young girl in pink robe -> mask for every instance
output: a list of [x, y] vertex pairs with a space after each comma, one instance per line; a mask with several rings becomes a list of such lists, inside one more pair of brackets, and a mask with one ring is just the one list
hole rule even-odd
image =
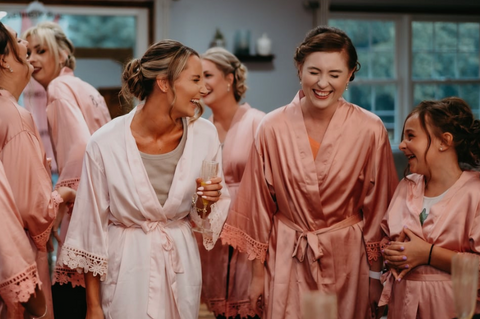
[[[18, 104], [18, 98], [30, 79], [33, 68], [26, 60], [28, 42], [18, 39], [16, 33], [10, 28], [5, 28], [0, 22], [0, 57], [3, 62], [0, 69], [0, 158], [13, 194], [24, 227], [33, 243], [32, 248], [35, 255], [40, 279], [46, 287], [50, 287], [50, 277], [47, 254], [47, 244], [56, 217], [59, 204], [63, 202], [65, 204], [74, 198], [74, 191], [63, 186], [52, 192], [51, 178], [49, 168], [39, 134], [33, 121], [32, 115]], [[49, 308], [48, 313], [53, 316], [50, 289], [44, 290]], [[23, 318], [23, 308], [19, 308], [17, 312], [8, 318]]]
[[[87, 318], [144, 319], [198, 319], [201, 287], [201, 267], [197, 244], [192, 228], [191, 222], [204, 227], [203, 242], [207, 249], [212, 249], [220, 233], [227, 215], [230, 199], [222, 179], [221, 148], [215, 127], [208, 121], [199, 117], [200, 98], [206, 93], [200, 59], [196, 52], [176, 41], [163, 39], [149, 48], [141, 59], [135, 59], [128, 63], [123, 74], [124, 85], [123, 92], [143, 102], [128, 114], [115, 119], [98, 130], [88, 143], [77, 198], [68, 233], [58, 263], [85, 274], [87, 301]], [[207, 181], [201, 187], [201, 169], [203, 160], [219, 161], [219, 176]], [[203, 198], [207, 201], [208, 215], [203, 223], [196, 211], [203, 210]]]
[[337, 295], [339, 318], [371, 318], [370, 313], [374, 311], [382, 289], [379, 279], [381, 265], [379, 244], [382, 238], [380, 224], [397, 183], [393, 157], [386, 129], [378, 116], [344, 100], [342, 95], [349, 82], [353, 80], [358, 67], [356, 51], [347, 35], [338, 29], [321, 26], [309, 32], [303, 42], [296, 50], [295, 59], [302, 87], [291, 103], [266, 115], [259, 127], [237, 196], [222, 233], [222, 240], [247, 253], [250, 259], [254, 259], [250, 296], [251, 305], [259, 314], [263, 311], [263, 319], [302, 318], [301, 307], [302, 297], [306, 292], [318, 290]]
[[[225, 180], [233, 203], [248, 159], [248, 150], [252, 144], [257, 128], [265, 113], [250, 107], [247, 103], [239, 104], [247, 89], [246, 82], [246, 68], [233, 54], [222, 48], [211, 48], [202, 55], [202, 64], [207, 92], [203, 99], [204, 103], [211, 108], [213, 115], [210, 120], [214, 123], [223, 147], [223, 167]], [[247, 255], [240, 253], [231, 246], [218, 243], [212, 250], [207, 251], [199, 241], [199, 247], [202, 264], [202, 301], [207, 303], [210, 310], [219, 318], [226, 317], [240, 318], [255, 317], [255, 311], [251, 309], [248, 297], [248, 286], [250, 281], [252, 262], [248, 260]]]
[[[75, 62], [73, 43], [68, 39], [59, 25], [52, 22], [44, 22], [26, 30], [22, 37], [29, 41], [29, 61], [34, 67], [33, 78], [44, 87], [47, 93], [47, 104], [46, 109], [49, 131], [59, 175], [55, 188], [65, 186], [77, 189], [81, 173], [82, 163], [86, 145], [91, 135], [99, 128], [110, 120], [110, 115], [104, 99], [94, 87], [74, 76]], [[54, 288], [55, 304], [55, 311], [62, 317], [74, 318], [72, 313], [78, 314], [78, 317], [83, 319], [85, 310], [84, 289], [80, 287], [72, 290], [72, 287], [84, 286], [83, 277], [68, 268], [56, 268], [53, 277]], [[64, 215], [60, 229], [58, 256], [67, 232], [71, 216], [71, 211]], [[67, 286], [58, 287], [68, 282], [60, 280], [66, 276], [75, 277]]]
[[[475, 120], [468, 105], [459, 98], [452, 97], [437, 101], [422, 101], [410, 114], [405, 121], [402, 141], [399, 147], [408, 159], [409, 170], [412, 174], [404, 178], [399, 184], [382, 224], [383, 229], [391, 241], [384, 249], [385, 262], [391, 269], [385, 277], [386, 281], [381, 303], [388, 303], [388, 318], [395, 319], [434, 318], [452, 318], [457, 317], [454, 311], [452, 286], [450, 274], [453, 254], [460, 253], [480, 254], [480, 224], [478, 220], [480, 213], [480, 172], [464, 168], [478, 168], [480, 164], [480, 120]], [[480, 312], [480, 298], [476, 306], [476, 313]]]

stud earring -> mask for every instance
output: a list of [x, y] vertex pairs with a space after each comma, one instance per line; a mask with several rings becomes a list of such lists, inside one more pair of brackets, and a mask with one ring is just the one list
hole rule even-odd
[[230, 92], [230, 84], [227, 84], [227, 92]]
[[443, 147], [440, 147], [440, 151], [443, 151]]
[[13, 73], [13, 71], [9, 65], [8, 64], [6, 65], [10, 73]]

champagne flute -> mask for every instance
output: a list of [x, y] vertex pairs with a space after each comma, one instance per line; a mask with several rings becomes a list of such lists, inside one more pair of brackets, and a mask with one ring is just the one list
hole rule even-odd
[[[215, 161], [213, 161], [203, 160], [202, 165], [201, 174], [200, 178], [202, 179], [201, 185], [203, 186], [208, 185], [207, 182], [211, 179], [215, 177], [217, 177], [218, 173], [219, 163]], [[206, 199], [202, 197], [202, 202], [203, 206], [202, 211], [202, 215], [200, 216], [202, 220], [202, 226], [196, 226], [196, 227], [192, 229], [197, 232], [203, 233], [204, 231], [203, 223], [207, 212], [207, 209], [209, 201]]]
[[468, 254], [456, 253], [452, 259], [452, 283], [455, 312], [458, 319], [471, 319], [474, 313], [476, 306], [478, 283], [479, 261], [479, 257], [474, 254]]

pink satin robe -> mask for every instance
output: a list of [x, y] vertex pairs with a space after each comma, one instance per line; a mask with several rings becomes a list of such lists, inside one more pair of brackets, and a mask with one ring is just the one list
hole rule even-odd
[[[150, 182], [130, 127], [136, 108], [128, 114], [116, 118], [97, 131], [92, 137], [87, 147], [84, 164], [70, 227], [58, 263], [83, 272], [90, 272], [101, 277], [101, 297], [102, 307], [106, 318], [123, 319], [197, 319], [199, 310], [201, 287], [201, 265], [196, 241], [189, 219], [198, 220], [196, 209], [192, 207], [192, 196], [196, 190], [195, 180], [200, 176], [202, 159], [221, 161], [221, 151], [215, 126], [202, 118], [188, 124], [186, 145], [176, 168], [174, 178], [165, 204], [161, 206]], [[204, 244], [207, 249], [213, 248], [227, 216], [230, 199], [226, 189], [220, 200], [212, 206], [212, 211], [208, 217], [213, 236], [204, 236]], [[68, 275], [58, 279], [69, 281]]]
[[[429, 214], [422, 227], [418, 216], [423, 209], [424, 181], [423, 175], [413, 174], [408, 177], [411, 181], [403, 179], [398, 186], [382, 224], [382, 228], [391, 240], [396, 240], [405, 225], [418, 236], [427, 242], [454, 251], [459, 252], [480, 254], [480, 172], [464, 171], [455, 184], [450, 188], [441, 201], [432, 207]], [[381, 300], [389, 305], [388, 318], [392, 319], [431, 318], [455, 318], [450, 274], [427, 265], [422, 265], [411, 270], [401, 282], [396, 282], [388, 273], [387, 280]], [[480, 298], [477, 299], [476, 313], [480, 313]]]
[[250, 259], [258, 259], [262, 262], [266, 261], [264, 299], [266, 304], [264, 318], [301, 318], [301, 300], [304, 292], [314, 290], [336, 293], [338, 300], [339, 318], [369, 318], [369, 261], [379, 259], [379, 243], [382, 237], [380, 224], [397, 183], [397, 177], [387, 133], [383, 124], [377, 116], [359, 107], [341, 99], [328, 127], [315, 160], [312, 153], [299, 101], [304, 96], [301, 90], [291, 103], [266, 115], [259, 128], [239, 190], [221, 236], [222, 240], [247, 253]]
[[[66, 186], [77, 190], [86, 146], [91, 134], [111, 119], [104, 99], [94, 87], [76, 77], [70, 68], [64, 67], [58, 77], [51, 81], [47, 88], [47, 114], [48, 126], [59, 174], [58, 180], [55, 187]], [[72, 214], [65, 214], [60, 228], [60, 239], [64, 241]], [[78, 276], [78, 281], [72, 282], [72, 286], [83, 285], [83, 279]], [[57, 283], [57, 269], [53, 277], [53, 283]], [[60, 245], [58, 252], [62, 249]], [[68, 270], [62, 268], [63, 272]]]
[[[249, 314], [252, 318], [255, 314], [251, 308], [248, 296], [248, 287], [250, 282], [252, 263], [247, 258], [246, 254], [242, 254], [234, 250], [229, 264], [229, 245], [223, 245], [219, 241], [212, 250], [208, 252], [199, 242], [199, 247], [202, 266], [202, 299], [216, 315], [226, 315], [226, 317], [235, 317], [239, 314], [241, 318], [246, 318]], [[246, 103], [241, 105], [235, 114], [224, 141], [223, 152], [223, 167], [225, 179], [232, 201], [234, 201], [248, 158], [248, 151], [253, 143], [256, 130], [265, 113], [255, 109]], [[227, 288], [227, 273], [229, 278]], [[228, 288], [228, 300], [226, 297]]]
[[12, 192], [4, 171], [3, 166], [0, 161], [0, 219], [1, 217], [0, 229], [0, 318], [4, 319], [14, 317], [18, 306], [21, 310], [22, 306], [19, 303], [28, 301], [35, 288], [40, 282], [35, 261], [36, 250], [32, 247], [31, 242], [24, 229], [24, 224], [14, 201]]
[[[35, 126], [32, 115], [18, 104], [16, 100], [8, 91], [0, 90], [0, 160], [4, 167], [6, 176], [12, 190], [16, 205], [23, 221], [23, 225], [33, 242], [40, 279], [46, 287], [50, 287], [50, 278], [46, 248], [46, 244], [49, 238], [51, 229], [58, 209], [58, 204], [63, 201], [56, 191], [52, 192], [52, 186], [49, 168], [39, 134]], [[51, 291], [49, 288], [44, 290], [52, 314], [53, 310], [51, 300]], [[19, 307], [17, 315], [22, 317], [23, 308]]]

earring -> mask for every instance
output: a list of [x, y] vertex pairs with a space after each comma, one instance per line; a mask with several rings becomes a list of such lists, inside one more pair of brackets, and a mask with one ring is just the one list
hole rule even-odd
[[227, 84], [227, 92], [230, 92], [230, 84]]
[[13, 73], [13, 71], [9, 65], [8, 64], [6, 65], [10, 73]]
[[348, 81], [346, 85], [345, 91], [348, 91]]
[[443, 147], [440, 147], [440, 151], [443, 151]]

